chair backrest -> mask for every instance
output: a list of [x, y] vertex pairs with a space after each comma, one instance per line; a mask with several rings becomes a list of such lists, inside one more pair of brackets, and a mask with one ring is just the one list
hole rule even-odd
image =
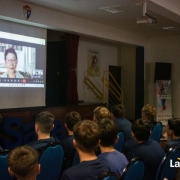
[[159, 142], [162, 134], [162, 124], [163, 123], [159, 122], [153, 127], [151, 134], [150, 139], [152, 139], [158, 142]]
[[7, 161], [8, 153], [7, 155], [8, 151], [1, 151], [0, 154], [0, 179], [3, 180], [11, 180], [14, 178], [12, 177], [11, 177], [8, 171], [8, 165]]
[[37, 177], [37, 180], [46, 180], [44, 179], [51, 180], [59, 180], [61, 172], [63, 161], [64, 156], [64, 152], [62, 147], [60, 143], [58, 142], [54, 142], [47, 145], [42, 153], [39, 158], [39, 162], [41, 166], [40, 167], [40, 173]]
[[121, 130], [119, 133], [118, 131], [118, 135], [119, 137], [118, 141], [114, 146], [114, 147], [117, 151], [122, 152], [123, 147], [124, 143], [124, 134]]
[[118, 180], [118, 175], [117, 177], [116, 173], [109, 171], [107, 172], [106, 172], [101, 175], [96, 179], [98, 180]]
[[[177, 158], [179, 158], [180, 152], [179, 153], [179, 148], [177, 147], [172, 147], [174, 148], [170, 148], [168, 152], [163, 159], [160, 165], [159, 164], [159, 168], [156, 176], [156, 180], [164, 180], [166, 178], [169, 180], [174, 180], [175, 178], [176, 173], [177, 169], [175, 166], [175, 162], [177, 162], [179, 165], [179, 162]], [[175, 167], [170, 167], [173, 166]]]
[[77, 151], [75, 151], [73, 160], [72, 165], [73, 166], [74, 166], [80, 163], [79, 155]]
[[120, 179], [121, 180], [143, 180], [144, 172], [144, 163], [142, 159], [137, 157], [135, 158], [134, 158], [131, 160], [123, 171], [122, 175]]

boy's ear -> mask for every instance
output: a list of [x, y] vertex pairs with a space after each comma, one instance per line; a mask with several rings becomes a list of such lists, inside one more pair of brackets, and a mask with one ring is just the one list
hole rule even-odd
[[115, 144], [118, 142], [119, 138], [118, 134], [115, 140], [115, 141], [114, 145]]
[[99, 140], [97, 144], [97, 147], [99, 147], [101, 143], [101, 140]]
[[133, 132], [131, 130], [131, 135], [134, 139], [135, 137], [135, 136]]
[[54, 126], [54, 123], [51, 129], [52, 131], [54, 127]]
[[38, 164], [37, 169], [37, 174], [40, 174], [40, 164]]
[[64, 126], [67, 130], [67, 125], [68, 124], [64, 123]]
[[39, 127], [35, 122], [35, 132], [37, 133], [39, 129]]
[[8, 167], [8, 171], [11, 177], [12, 176], [13, 178], [14, 174], [10, 167]]
[[73, 144], [75, 148], [76, 150], [78, 146], [76, 141], [77, 140], [73, 139]]

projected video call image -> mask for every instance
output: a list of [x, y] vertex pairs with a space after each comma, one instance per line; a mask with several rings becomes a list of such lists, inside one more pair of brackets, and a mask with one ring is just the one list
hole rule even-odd
[[[27, 38], [25, 43], [22, 43], [24, 37], [20, 37], [22, 38], [20, 43], [17, 41], [19, 37], [19, 35], [2, 32], [0, 32], [0, 86], [3, 87], [15, 87], [13, 86], [20, 87], [32, 87], [44, 87], [44, 82], [43, 69], [41, 69], [38, 65], [38, 69], [37, 67], [37, 44], [39, 44], [38, 46], [40, 46], [44, 45], [42, 40], [41, 42], [41, 40], [29, 37]], [[11, 38], [15, 38], [13, 40], [9, 38], [9, 34]], [[8, 43], [11, 42], [12, 40], [12, 43]], [[6, 38], [3, 37], [5, 36]], [[26, 45], [29, 44], [31, 45]]]
[[42, 28], [26, 25], [21, 24], [8, 21], [4, 21], [0, 20], [0, 93], [0, 98], [2, 102], [0, 106], [0, 109], [32, 107], [45, 106], [46, 104], [46, 52], [47, 48], [46, 44], [47, 30]]
[[0, 43], [0, 77], [5, 78], [20, 78], [31, 79], [33, 78], [32, 74], [36, 67], [36, 49], [32, 47], [28, 47], [15, 45], [10, 44]]

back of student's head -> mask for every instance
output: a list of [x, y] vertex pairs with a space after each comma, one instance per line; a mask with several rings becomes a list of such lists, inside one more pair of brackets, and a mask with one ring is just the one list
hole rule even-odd
[[170, 130], [171, 129], [173, 131], [175, 136], [180, 136], [180, 119], [178, 118], [172, 118], [168, 120], [168, 125]]
[[53, 128], [55, 118], [54, 115], [47, 111], [42, 111], [44, 112], [39, 113], [36, 118], [35, 122], [39, 127], [41, 132], [47, 134], [49, 134]]
[[11, 150], [8, 156], [8, 161], [9, 171], [11, 175], [13, 175], [19, 179], [30, 179], [30, 177], [36, 177], [38, 170], [38, 153], [34, 148], [24, 145], [26, 146], [21, 146], [14, 148], [16, 149]]
[[95, 107], [93, 120], [97, 122], [99, 122], [101, 119], [106, 118], [111, 118], [111, 115], [108, 109], [108, 108], [101, 106], [100, 106], [96, 108]]
[[117, 127], [112, 119], [109, 118], [105, 118], [103, 119], [98, 123], [101, 130], [100, 144], [105, 147], [114, 145], [115, 143], [115, 139], [116, 141], [118, 131]]
[[121, 104], [116, 104], [111, 107], [111, 111], [115, 118], [123, 118], [125, 115], [125, 109], [123, 105]]
[[84, 120], [79, 122], [73, 127], [74, 138], [80, 150], [84, 152], [90, 152], [95, 151], [96, 147], [97, 148], [101, 134], [101, 130], [96, 122], [94, 122], [90, 120]]
[[81, 117], [79, 113], [74, 111], [70, 111], [72, 112], [68, 112], [65, 116], [65, 124], [66, 124], [68, 129], [71, 131], [73, 131], [73, 129], [74, 125], [78, 123], [80, 120], [81, 122]]
[[140, 119], [135, 120], [132, 124], [131, 129], [134, 134], [136, 139], [142, 141], [148, 140], [150, 136], [150, 129], [151, 131], [149, 124], [146, 120]]
[[156, 115], [157, 111], [156, 113], [156, 109], [153, 105], [149, 104], [145, 104], [147, 105], [144, 105], [142, 109], [142, 114], [143, 112], [145, 116], [143, 118], [151, 123], [155, 121]]

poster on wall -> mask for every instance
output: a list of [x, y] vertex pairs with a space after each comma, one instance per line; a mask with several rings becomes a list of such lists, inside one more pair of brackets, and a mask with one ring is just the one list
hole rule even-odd
[[168, 118], [169, 119], [172, 118], [172, 114], [171, 97], [171, 81], [169, 80], [157, 80], [156, 83], [156, 100], [157, 116], [157, 121], [163, 122], [161, 123], [166, 126]]
[[88, 51], [88, 55], [87, 68], [87, 72], [88, 76], [99, 77], [100, 75], [100, 55], [99, 51], [90, 49]]

